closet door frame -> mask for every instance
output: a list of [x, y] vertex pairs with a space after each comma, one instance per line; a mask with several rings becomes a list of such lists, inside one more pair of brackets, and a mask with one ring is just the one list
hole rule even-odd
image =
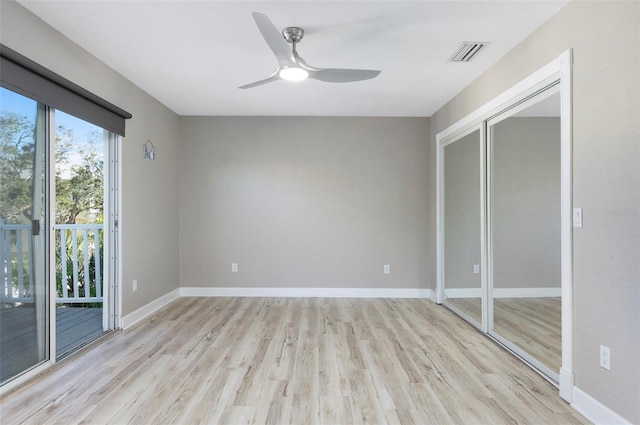
[[[561, 282], [562, 304], [562, 362], [558, 377], [559, 393], [564, 400], [571, 402], [574, 388], [573, 359], [573, 270], [572, 181], [572, 51], [571, 48], [543, 67], [448, 128], [436, 135], [437, 171], [436, 197], [437, 201], [436, 272], [437, 283], [436, 300], [439, 305], [444, 302], [444, 239], [443, 212], [444, 188], [442, 164], [445, 145], [456, 135], [478, 125], [482, 126], [483, 140], [487, 140], [487, 120], [503, 112], [537, 91], [554, 80], [559, 80], [561, 101]], [[488, 304], [488, 265], [487, 256], [483, 254], [481, 267], [484, 303]], [[484, 208], [483, 251], [487, 253], [486, 212], [485, 203]], [[488, 318], [484, 311], [489, 309], [483, 304], [483, 315], [482, 331], [488, 334]], [[486, 172], [483, 197], [486, 202]], [[483, 170], [486, 171], [486, 157]]]

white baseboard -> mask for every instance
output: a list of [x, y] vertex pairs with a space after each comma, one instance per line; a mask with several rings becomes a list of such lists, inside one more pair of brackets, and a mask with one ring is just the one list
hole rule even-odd
[[576, 387], [573, 387], [573, 401], [571, 405], [574, 409], [580, 413], [596, 425], [631, 425], [631, 423], [583, 391]]
[[528, 298], [561, 297], [561, 287], [542, 287], [540, 288], [493, 288], [493, 294], [494, 298]]
[[[543, 287], [541, 288], [494, 288], [492, 291], [494, 298], [534, 298], [557, 297], [561, 297], [561, 287]], [[450, 288], [445, 290], [446, 298], [480, 298], [482, 293], [481, 288]]]
[[429, 296], [428, 298], [434, 303], [438, 303], [437, 295], [437, 291], [435, 290], [428, 289], [427, 291], [429, 292]]
[[180, 287], [147, 304], [127, 315], [122, 317], [120, 325], [121, 329], [125, 330], [151, 315], [163, 307], [180, 297]]
[[180, 296], [185, 297], [295, 297], [308, 298], [312, 297], [331, 298], [422, 298], [433, 299], [434, 293], [431, 289], [413, 288], [309, 288], [257, 287], [180, 287]]
[[449, 288], [445, 290], [445, 294], [446, 298], [481, 298], [482, 291], [481, 288]]

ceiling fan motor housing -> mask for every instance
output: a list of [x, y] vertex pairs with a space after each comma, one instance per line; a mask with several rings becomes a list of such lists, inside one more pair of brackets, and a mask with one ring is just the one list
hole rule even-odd
[[304, 35], [304, 30], [299, 27], [287, 27], [282, 30], [282, 34], [286, 41], [290, 43], [297, 43], [301, 41]]

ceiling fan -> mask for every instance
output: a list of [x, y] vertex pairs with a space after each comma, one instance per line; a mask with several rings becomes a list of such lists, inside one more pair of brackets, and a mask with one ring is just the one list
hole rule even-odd
[[303, 29], [298, 27], [287, 27], [280, 33], [270, 19], [264, 14], [253, 12], [252, 15], [262, 35], [278, 60], [278, 67], [268, 78], [238, 87], [242, 89], [248, 89], [278, 80], [299, 81], [309, 78], [332, 83], [340, 83], [360, 81], [375, 78], [382, 71], [374, 70], [346, 69], [334, 68], [318, 68], [308, 65], [299, 55], [295, 46], [301, 41], [304, 35]]

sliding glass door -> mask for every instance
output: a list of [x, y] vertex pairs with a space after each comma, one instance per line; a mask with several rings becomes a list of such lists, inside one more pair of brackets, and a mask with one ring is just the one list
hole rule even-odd
[[105, 238], [105, 222], [115, 224], [115, 198], [106, 185], [117, 186], [116, 161], [109, 161], [109, 155], [117, 150], [118, 136], [100, 127], [4, 88], [0, 88], [0, 387], [40, 365], [63, 357], [115, 327], [115, 255], [108, 255], [115, 250], [115, 238]]
[[45, 248], [48, 240], [45, 209], [46, 169], [46, 157], [47, 111], [44, 105], [0, 87], [0, 366], [0, 384], [36, 366], [49, 359], [49, 287], [46, 276], [48, 262]]
[[56, 358], [60, 358], [103, 334], [109, 327], [106, 320], [107, 313], [104, 280], [105, 275], [104, 234], [105, 153], [110, 134], [100, 127], [61, 111], [55, 110], [55, 220], [54, 225], [56, 284]]
[[61, 358], [117, 326], [119, 319], [116, 296], [117, 291], [118, 193], [118, 154], [129, 113], [79, 86], [0, 43], [0, 218], [0, 397], [48, 368]]

